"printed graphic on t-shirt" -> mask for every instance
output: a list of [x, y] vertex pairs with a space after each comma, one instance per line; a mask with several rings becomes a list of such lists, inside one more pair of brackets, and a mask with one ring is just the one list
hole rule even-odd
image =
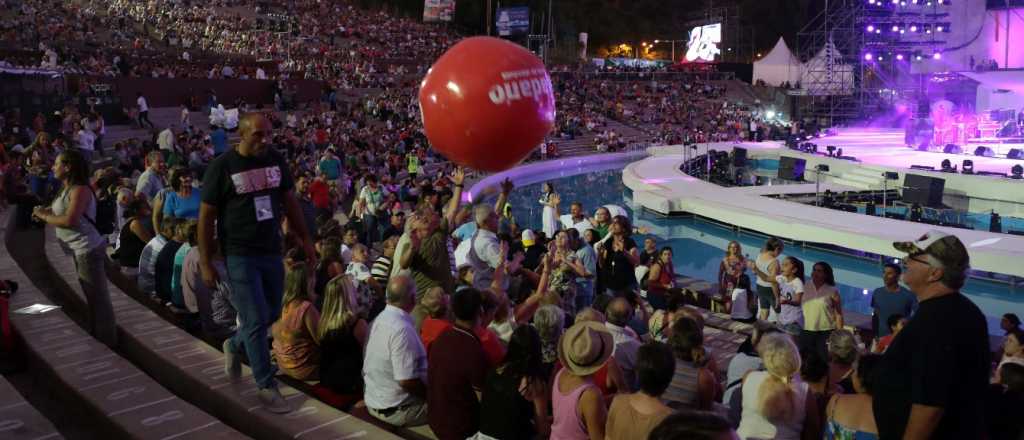
[[282, 174], [279, 166], [273, 166], [269, 167], [259, 168], [237, 173], [231, 175], [231, 179], [237, 194], [241, 195], [268, 189], [278, 188], [281, 184]]

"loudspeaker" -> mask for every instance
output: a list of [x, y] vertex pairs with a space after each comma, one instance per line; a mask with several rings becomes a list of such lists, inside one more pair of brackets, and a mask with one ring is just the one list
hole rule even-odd
[[989, 147], [984, 146], [980, 146], [975, 149], [974, 154], [976, 156], [991, 157], [995, 157], [995, 152]]
[[1008, 159], [1024, 159], [1024, 150], [1017, 148], [1012, 148], [1014, 149], [1010, 149], [1007, 155]]
[[747, 149], [739, 147], [734, 147], [732, 151], [733, 153], [733, 166], [738, 168], [746, 166], [747, 162]]
[[783, 180], [802, 181], [804, 176], [804, 172], [806, 167], [806, 160], [793, 157], [781, 156], [779, 164], [778, 178]]
[[941, 209], [945, 179], [907, 173], [904, 178], [902, 198], [905, 203], [918, 204], [928, 207]]
[[962, 148], [960, 146], [953, 144], [947, 144], [944, 148], [943, 152], [949, 154], [962, 154], [963, 152]]
[[865, 213], [866, 215], [875, 216], [876, 214], [876, 206], [874, 202], [873, 201], [869, 201], [866, 205]]

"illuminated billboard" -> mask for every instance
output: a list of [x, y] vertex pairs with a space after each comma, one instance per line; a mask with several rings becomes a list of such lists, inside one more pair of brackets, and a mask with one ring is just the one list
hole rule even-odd
[[694, 27], [690, 32], [685, 59], [689, 62], [713, 62], [721, 53], [719, 45], [722, 41], [722, 23], [713, 24]]

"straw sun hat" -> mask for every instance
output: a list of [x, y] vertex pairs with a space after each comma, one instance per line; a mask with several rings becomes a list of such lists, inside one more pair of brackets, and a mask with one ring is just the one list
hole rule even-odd
[[581, 322], [572, 326], [563, 334], [559, 343], [559, 357], [564, 367], [577, 376], [585, 376], [593, 374], [601, 368], [611, 356], [614, 350], [614, 341], [612, 336], [602, 323], [594, 322]]

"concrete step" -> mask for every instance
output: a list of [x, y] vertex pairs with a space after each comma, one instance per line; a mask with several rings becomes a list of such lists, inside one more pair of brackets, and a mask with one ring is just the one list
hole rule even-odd
[[[852, 187], [865, 190], [869, 190], [876, 189], [875, 186], [865, 182], [857, 180], [852, 180], [847, 178], [844, 176], [842, 177], [833, 178], [831, 181], [836, 184]], [[880, 183], [877, 187], [881, 187]]]

